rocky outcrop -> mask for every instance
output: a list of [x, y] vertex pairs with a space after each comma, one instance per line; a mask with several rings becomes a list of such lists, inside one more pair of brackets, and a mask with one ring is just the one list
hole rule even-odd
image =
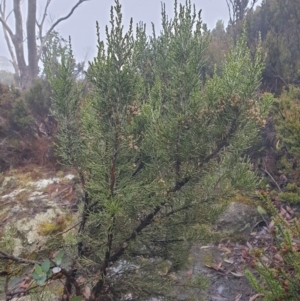
[[221, 215], [216, 223], [216, 229], [220, 231], [226, 231], [234, 233], [235, 235], [239, 235], [239, 234], [243, 236], [247, 239], [253, 229], [262, 218], [258, 212], [255, 206], [248, 205], [243, 203], [236, 202], [232, 202], [224, 213]]
[[[77, 222], [77, 205], [79, 196], [74, 183], [74, 174], [59, 172], [56, 174], [53, 172], [45, 171], [35, 166], [31, 172], [21, 173], [14, 171], [10, 171], [8, 176], [2, 178], [0, 189], [0, 222], [2, 230], [1, 237], [5, 236], [9, 230], [14, 236], [14, 246], [13, 255], [20, 256], [23, 250], [34, 252], [36, 248], [44, 244], [48, 236], [65, 230], [69, 226]], [[38, 176], [39, 179], [35, 180]]]

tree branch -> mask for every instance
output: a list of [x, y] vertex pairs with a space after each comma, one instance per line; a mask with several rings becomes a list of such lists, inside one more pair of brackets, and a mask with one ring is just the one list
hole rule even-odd
[[267, 169], [265, 165], [265, 168], [262, 168], [262, 169], [266, 174], [267, 172], [267, 174], [275, 184], [281, 193], [282, 191], [279, 185], [274, 178]]
[[255, 5], [258, 1], [259, 0], [252, 0], [252, 5], [251, 3], [250, 11], [252, 11]]
[[[13, 48], [10, 41], [9, 37], [9, 35], [12, 40], [13, 33], [9, 34], [9, 32], [2, 21], [0, 20], [1, 21], [4, 34], [4, 37], [11, 57], [11, 62], [14, 68], [15, 74], [19, 75], [19, 71], [17, 62]], [[3, 20], [5, 20], [5, 24], [7, 24], [7, 20], [10, 14], [7, 17], [5, 16], [6, 6], [6, 1], [3, 2], [3, 8], [1, 4], [0, 7], [0, 18]], [[10, 29], [9, 26], [8, 28]]]
[[63, 21], [67, 19], [71, 16], [78, 6], [79, 6], [83, 3], [87, 1], [90, 1], [88, 0], [79, 0], [75, 6], [73, 7], [69, 13], [69, 14], [64, 17], [60, 18], [51, 26], [46, 35], [49, 33], [51, 33], [56, 26]]
[[229, 20], [231, 24], [233, 21], [232, 17], [231, 8], [229, 3], [228, 0], [226, 0], [227, 8], [228, 6]]
[[38, 53], [38, 58], [39, 60], [42, 52], [42, 50], [49, 37], [51, 33], [58, 24], [67, 19], [73, 14], [77, 7], [78, 7], [83, 3], [88, 1], [90, 0], [79, 0], [73, 7], [68, 14], [64, 17], [59, 18], [56, 22], [53, 23], [53, 24], [42, 39], [40, 47]]
[[51, 2], [51, 0], [47, 0], [47, 2], [45, 6], [44, 11], [41, 22], [39, 24], [37, 20], [36, 23], [39, 29], [39, 35], [40, 43], [42, 43], [43, 39], [42, 34], [44, 22], [46, 18], [47, 14], [48, 8]]
[[11, 57], [11, 61], [10, 61], [12, 64], [14, 68], [15, 74], [19, 75], [19, 70], [15, 54], [13, 50], [13, 48], [9, 39], [9, 37], [7, 33], [7, 31], [3, 26], [4, 37], [7, 44], [8, 49]]
[[[130, 241], [134, 240], [141, 231], [153, 222], [154, 217], [156, 216], [167, 202], [168, 201], [164, 201], [158, 206], [149, 214], [144, 218], [127, 239], [123, 241], [119, 248], [109, 259], [110, 262], [114, 262], [120, 258], [123, 254], [127, 248]], [[235, 131], [237, 127], [237, 123], [236, 121], [238, 116], [236, 116], [231, 123], [230, 128], [227, 134], [221, 140], [216, 147], [214, 151], [203, 160], [199, 166], [201, 170], [204, 166], [206, 164], [213, 159], [215, 159], [223, 148], [228, 145], [229, 139]], [[168, 191], [168, 194], [177, 192], [189, 182], [192, 178], [191, 176], [187, 176], [181, 181], [176, 183], [174, 187]]]
[[12, 40], [14, 39], [14, 34], [11, 29], [8, 25], [6, 21], [4, 20], [2, 16], [0, 18], [0, 23], [1, 21], [2, 25], [9, 34]]
[[0, 254], [4, 257], [0, 257], [0, 258], [4, 259], [8, 259], [12, 260], [16, 262], [32, 264], [38, 264], [40, 265], [41, 263], [37, 261], [31, 260], [29, 260], [15, 256], [8, 253], [4, 251], [0, 250]]

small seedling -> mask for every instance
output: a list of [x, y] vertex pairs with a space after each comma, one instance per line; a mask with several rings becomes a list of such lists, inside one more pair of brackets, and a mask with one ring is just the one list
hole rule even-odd
[[[43, 261], [42, 265], [36, 264], [35, 265], [34, 271], [32, 275], [32, 278], [36, 281], [38, 285], [43, 285], [46, 281], [48, 279], [54, 274], [59, 273], [62, 269], [58, 266], [61, 264], [63, 256], [63, 251], [59, 251], [55, 258], [54, 257], [54, 261], [56, 265], [51, 271], [50, 266], [50, 261], [51, 260], [47, 259]], [[78, 299], [74, 300], [77, 301], [77, 300]]]
[[50, 263], [49, 259], [46, 259], [42, 264], [42, 265], [35, 264], [35, 268], [33, 274], [32, 273], [32, 278], [36, 280], [38, 285], [43, 285], [46, 281], [46, 280], [52, 276], [52, 272], [50, 269]]

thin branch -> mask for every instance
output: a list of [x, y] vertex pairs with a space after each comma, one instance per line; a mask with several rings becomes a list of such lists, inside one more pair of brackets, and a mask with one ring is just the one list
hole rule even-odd
[[47, 0], [47, 2], [45, 6], [44, 11], [41, 22], [39, 24], [37, 20], [36, 23], [39, 29], [39, 37], [41, 44], [43, 39], [42, 35], [43, 27], [45, 19], [46, 19], [48, 8], [51, 2], [51, 0]]
[[55, 22], [54, 23], [47, 32], [43, 38], [38, 52], [38, 59], [40, 58], [42, 51], [43, 48], [49, 37], [51, 33], [58, 24], [67, 19], [73, 14], [77, 7], [78, 7], [83, 3], [88, 1], [90, 0], [79, 0], [66, 16], [60, 18]]
[[280, 191], [281, 193], [282, 191], [279, 185], [274, 178], [268, 171], [266, 168], [267, 167], [261, 169], [263, 170], [263, 171], [268, 174], [268, 175], [275, 184]]
[[[110, 262], [114, 262], [120, 258], [123, 254], [131, 241], [136, 239], [137, 235], [145, 228], [152, 223], [154, 218], [168, 202], [166, 200], [159, 205], [141, 221], [139, 225], [135, 228], [129, 237], [125, 240], [123, 242], [119, 247], [119, 248], [109, 259]], [[216, 158], [221, 150], [228, 145], [229, 139], [235, 131], [237, 127], [237, 120], [238, 116], [231, 122], [229, 131], [217, 145], [215, 149], [202, 161], [198, 168], [202, 169], [207, 163]], [[174, 193], [178, 191], [188, 183], [192, 178], [191, 176], [187, 176], [181, 181], [176, 183], [175, 186], [168, 191], [167, 194]]]
[[16, 262], [32, 264], [41, 264], [40, 262], [32, 260], [29, 260], [15, 256], [8, 253], [4, 251], [0, 250], [0, 254], [4, 256], [0, 258], [4, 259], [8, 259], [12, 260]]
[[164, 216], [167, 217], [168, 217], [181, 211], [183, 211], [193, 207], [193, 206], [191, 203], [190, 205], [186, 205], [182, 207], [175, 209], [169, 212]]
[[250, 8], [250, 11], [252, 11], [254, 7], [254, 5], [259, 1], [257, 0], [252, 0], [252, 4]]
[[47, 0], [47, 3], [46, 3], [42, 19], [40, 25], [42, 27], [44, 23], [45, 19], [47, 15], [47, 11], [49, 6], [51, 2], [51, 0]]
[[10, 16], [13, 12], [13, 10], [11, 10], [8, 15], [7, 15], [5, 20], [8, 21], [8, 20]]
[[67, 232], [71, 230], [83, 222], [81, 221], [77, 223], [71, 227], [63, 231], [56, 234], [55, 236], [58, 236]]
[[70, 292], [68, 288], [68, 284], [73, 285], [75, 288], [75, 292], [76, 296], [79, 296], [81, 294], [81, 290], [80, 286], [76, 280], [75, 278], [76, 270], [74, 267], [76, 263], [75, 260], [72, 264], [71, 270], [68, 272], [67, 270], [63, 269], [62, 268], [61, 273], [65, 276], [67, 281], [66, 282], [64, 286], [66, 290], [67, 293], [71, 293]]
[[[11, 61], [10, 61], [12, 64], [16, 75], [17, 74], [18, 76], [19, 72], [18, 66], [17, 62], [10, 39], [9, 40], [8, 32], [3, 23], [2, 22], [3, 33], [4, 31], [4, 36], [9, 52], [11, 57]], [[5, 22], [7, 25], [7, 21], [10, 15], [13, 11], [12, 9], [8, 15], [9, 16], [5, 16], [6, 6], [6, 0], [5, 0], [1, 3], [3, 3], [3, 8], [2, 10], [2, 5], [0, 5], [0, 10], [1, 18], [6, 21]], [[12, 40], [12, 36], [10, 34], [10, 36]], [[12, 41], [13, 43], [13, 40]]]
[[[5, 13], [6, 7], [6, 0], [2, 1], [1, 0], [0, 7], [0, 11], [1, 15], [3, 13]], [[3, 10], [2, 8], [3, 5]]]
[[5, 41], [6, 41], [9, 52], [11, 57], [11, 61], [10, 61], [12, 64], [14, 68], [15, 74], [19, 75], [19, 70], [15, 54], [13, 50], [13, 48], [9, 39], [9, 37], [6, 30], [3, 27]]
[[[37, 288], [42, 287], [39, 285], [37, 285], [30, 287], [34, 281], [30, 281], [32, 282], [30, 283], [28, 288], [27, 289], [23, 289], [22, 291], [17, 290], [13, 291], [8, 291], [6, 294], [7, 298], [8, 297], [10, 298], [6, 300], [10, 300], [16, 295], [20, 295], [22, 293], [24, 295], [28, 294], [31, 291]], [[44, 287], [48, 284], [46, 283], [45, 283], [42, 285]], [[19, 300], [19, 299], [20, 298], [16, 299]]]
[[0, 18], [0, 23], [1, 21], [2, 25], [9, 34], [12, 40], [14, 39], [14, 34], [11, 29], [8, 25], [6, 21], [2, 18], [2, 15]]
[[63, 21], [69, 18], [74, 12], [78, 6], [87, 1], [90, 1], [88, 0], [79, 0], [75, 6], [73, 7], [69, 13], [69, 14], [64, 17], [60, 18], [51, 26], [46, 35], [49, 33], [51, 33], [56, 26]]
[[[228, 6], [229, 17], [230, 23], [233, 24], [233, 16], [232, 16], [230, 4], [231, 4], [232, 4], [231, 0], [228, 1], [229, 0], [226, 0], [227, 8]], [[228, 2], [230, 1], [230, 3]]]

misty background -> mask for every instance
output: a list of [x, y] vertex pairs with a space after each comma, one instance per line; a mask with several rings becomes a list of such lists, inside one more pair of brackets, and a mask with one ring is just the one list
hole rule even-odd
[[[101, 29], [101, 39], [105, 39], [104, 32], [105, 25], [109, 25], [110, 15], [110, 7], [114, 4], [114, 0], [91, 0], [84, 3], [78, 7], [70, 18], [64, 21], [57, 26], [55, 30], [59, 32], [62, 37], [66, 39], [71, 36], [74, 54], [77, 61], [87, 61], [92, 59], [96, 53], [96, 21], [98, 21]], [[161, 0], [121, 0], [124, 24], [127, 26], [132, 16], [134, 25], [141, 21], [147, 24], [148, 34], [151, 30], [151, 21], [155, 24], [156, 31], [160, 29], [161, 11]], [[225, 0], [196, 0], [191, 2], [195, 4], [197, 10], [202, 9], [202, 18], [204, 23], [206, 23], [209, 29], [213, 28], [218, 20], [223, 20], [226, 27], [229, 19], [228, 7]], [[66, 1], [58, 0], [52, 0], [49, 9], [48, 17], [45, 22], [45, 29], [49, 28], [57, 19], [68, 14], [70, 10], [78, 0], [70, 0]], [[0, 57], [10, 58], [4, 38], [3, 30], [0, 30]], [[165, 0], [166, 8], [169, 17], [173, 16], [174, 0]], [[43, 0], [38, 3], [38, 15], [40, 18], [47, 0]], [[178, 3], [185, 3], [185, 0], [178, 0]], [[26, 12], [26, 2], [22, 7]], [[27, 20], [23, 20], [24, 26]]]

